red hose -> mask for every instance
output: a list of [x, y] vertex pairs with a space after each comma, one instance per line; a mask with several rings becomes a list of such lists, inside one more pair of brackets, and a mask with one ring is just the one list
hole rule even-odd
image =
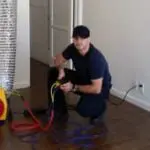
[[44, 131], [48, 131], [50, 127], [52, 124], [54, 116], [54, 111], [52, 110], [50, 115], [51, 115], [50, 119], [48, 123], [44, 128], [41, 123], [35, 116], [32, 112], [27, 101], [24, 101], [24, 107], [27, 109], [31, 116], [34, 122], [32, 123], [30, 123], [26, 121], [12, 121], [10, 125], [11, 130], [15, 131], [16, 132], [32, 131], [34, 130], [35, 132], [35, 130]]

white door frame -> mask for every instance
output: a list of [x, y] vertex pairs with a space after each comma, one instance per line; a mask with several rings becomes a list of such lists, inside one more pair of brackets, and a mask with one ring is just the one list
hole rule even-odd
[[[83, 6], [83, 0], [71, 0], [72, 2], [72, 6], [71, 6], [73, 11], [71, 15], [70, 13], [70, 18], [73, 19], [71, 22], [71, 26], [70, 24], [71, 29], [69, 30], [73, 31], [74, 26], [82, 24]], [[53, 40], [52, 36], [53, 38], [53, 34], [52, 32], [50, 36], [49, 34], [49, 49], [50, 53], [48, 54], [50, 54], [49, 61], [49, 66], [53, 64], [51, 58], [52, 60], [53, 55], [54, 57], [53, 52]], [[48, 31], [50, 31], [50, 29], [53, 24], [53, 8], [51, 7], [49, 7], [49, 13], [52, 15], [49, 15], [49, 27]], [[73, 65], [71, 60], [69, 64], [69, 68], [72, 69], [73, 69]], [[70, 39], [67, 40], [70, 41], [71, 44], [72, 40], [72, 33], [71, 31]], [[50, 0], [50, 3], [47, 5], [52, 6], [53, 6], [53, 0], [52, 1]], [[62, 30], [66, 30], [64, 29], [66, 28], [62, 29]], [[73, 18], [72, 18], [72, 14], [73, 16]], [[59, 26], [58, 28], [60, 28]], [[50, 32], [49, 33], [50, 35]]]
[[81, 25], [83, 21], [83, 0], [74, 0], [74, 26], [79, 25]]

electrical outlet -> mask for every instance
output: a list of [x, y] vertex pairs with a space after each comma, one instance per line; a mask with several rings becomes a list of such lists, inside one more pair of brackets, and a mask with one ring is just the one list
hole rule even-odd
[[143, 83], [139, 83], [138, 87], [141, 93], [144, 94], [144, 84]]
[[131, 86], [132, 86], [133, 88], [134, 86], [136, 91], [142, 93], [140, 94], [144, 95], [144, 84], [140, 81], [135, 80], [133, 81]]

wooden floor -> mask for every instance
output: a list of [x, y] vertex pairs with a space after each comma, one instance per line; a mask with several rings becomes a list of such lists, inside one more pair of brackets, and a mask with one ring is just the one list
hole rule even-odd
[[[93, 137], [93, 141], [86, 141], [85, 140], [86, 144], [93, 142], [95, 147], [91, 149], [106, 150], [150, 150], [150, 114], [125, 102], [122, 106], [117, 107], [113, 105], [109, 104], [107, 113], [105, 117], [105, 126], [104, 124], [93, 129], [93, 132], [101, 132], [101, 137], [94, 139]], [[70, 144], [61, 144], [56, 143], [54, 136], [58, 135], [52, 135], [52, 130], [44, 134], [41, 134], [39, 140], [34, 145], [22, 142], [21, 139], [11, 133], [8, 128], [7, 124], [0, 128], [0, 150], [57, 150], [61, 149], [66, 150], [80, 149], [76, 145]], [[30, 103], [32, 107], [43, 108], [47, 106], [46, 82], [47, 72], [47, 67], [37, 62], [32, 60], [31, 63], [31, 88], [21, 90], [21, 92], [24, 96]], [[73, 121], [82, 125], [86, 127], [89, 122], [87, 120], [79, 116], [75, 112], [71, 111], [69, 121]], [[23, 106], [20, 99], [14, 97], [11, 101], [11, 106], [13, 110], [18, 112], [23, 110]], [[64, 133], [58, 137], [62, 136], [62, 140], [66, 139]], [[71, 102], [76, 102], [75, 98], [72, 97]], [[67, 128], [73, 128], [73, 125], [69, 124]], [[20, 117], [15, 116], [15, 119], [21, 118], [24, 119], [23, 117], [19, 116]], [[111, 97], [111, 100], [118, 100], [117, 98]], [[61, 129], [65, 128], [61, 123]], [[107, 132], [104, 132], [104, 129], [107, 129]], [[89, 149], [91, 148], [86, 148]]]

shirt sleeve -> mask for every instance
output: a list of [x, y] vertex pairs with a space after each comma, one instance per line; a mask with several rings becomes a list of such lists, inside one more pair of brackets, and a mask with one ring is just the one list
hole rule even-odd
[[71, 59], [72, 55], [73, 45], [71, 43], [62, 53], [63, 57], [67, 60]]
[[94, 57], [96, 58], [92, 58], [90, 62], [89, 69], [90, 76], [91, 80], [102, 78], [104, 77], [104, 75], [106, 67], [106, 63], [104, 59], [99, 57]]

